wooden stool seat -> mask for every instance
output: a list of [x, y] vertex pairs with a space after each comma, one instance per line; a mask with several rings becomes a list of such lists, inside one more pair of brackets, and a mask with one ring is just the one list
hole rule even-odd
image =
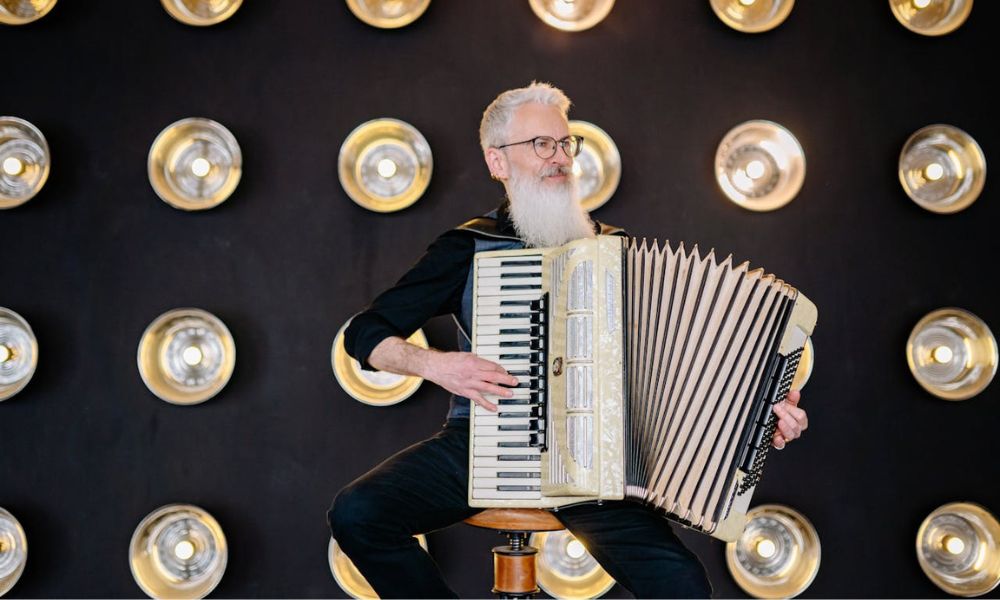
[[492, 529], [500, 531], [521, 531], [528, 532], [561, 530], [565, 528], [551, 512], [540, 509], [522, 509], [492, 508], [483, 511], [465, 520], [466, 523], [477, 527]]
[[501, 598], [530, 598], [539, 591], [536, 580], [536, 561], [537, 549], [527, 544], [528, 532], [545, 531], [553, 531], [565, 529], [559, 520], [549, 512], [541, 509], [516, 509], [497, 508], [486, 510], [464, 521], [477, 527], [493, 529], [505, 534], [508, 539], [508, 545], [493, 547], [494, 563], [494, 585], [492, 591]]

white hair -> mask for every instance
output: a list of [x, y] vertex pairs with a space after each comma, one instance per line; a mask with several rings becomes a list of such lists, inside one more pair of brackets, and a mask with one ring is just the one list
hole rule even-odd
[[563, 91], [547, 83], [533, 81], [529, 86], [505, 91], [495, 98], [484, 111], [480, 127], [480, 141], [483, 150], [509, 142], [506, 138], [507, 130], [516, 109], [525, 104], [534, 103], [557, 106], [565, 117], [567, 116], [571, 103]]

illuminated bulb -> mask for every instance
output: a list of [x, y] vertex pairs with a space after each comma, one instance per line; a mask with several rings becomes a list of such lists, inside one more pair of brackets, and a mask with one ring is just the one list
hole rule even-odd
[[566, 548], [567, 555], [574, 559], [578, 559], [582, 557], [587, 552], [583, 544], [577, 540], [573, 539], [575, 540], [570, 541]]
[[953, 358], [953, 352], [949, 347], [942, 345], [933, 349], [932, 354], [933, 359], [938, 363], [943, 364], [951, 362]]
[[944, 172], [944, 168], [940, 164], [936, 163], [930, 163], [925, 169], [925, 174], [926, 178], [932, 181], [935, 181], [941, 178]]
[[377, 166], [377, 171], [380, 176], [387, 179], [395, 175], [397, 171], [397, 164], [390, 159], [386, 158], [380, 160]]
[[756, 0], [739, 0], [740, 4], [744, 6], [750, 6], [755, 3]]
[[583, 172], [582, 166], [578, 162], [574, 162], [571, 169], [573, 175], [577, 177], [581, 176]]
[[22, 172], [24, 167], [22, 161], [14, 157], [8, 157], [3, 162], [3, 170], [7, 175], [12, 176], [18, 175]]
[[189, 540], [184, 540], [177, 544], [174, 549], [175, 556], [181, 560], [189, 560], [194, 554], [194, 546]]
[[199, 348], [195, 346], [190, 346], [185, 348], [182, 354], [183, 361], [190, 366], [194, 366], [202, 362], [203, 354]]
[[946, 536], [943, 541], [943, 546], [947, 552], [953, 555], [959, 555], [965, 550], [965, 543], [959, 538], [955, 536]]
[[0, 363], [6, 362], [7, 360], [11, 358], [12, 354], [11, 350], [5, 345], [0, 344]]
[[776, 545], [771, 539], [760, 539], [756, 545], [755, 550], [759, 556], [766, 559], [771, 558], [776, 553]]
[[930, 5], [931, 0], [913, 0], [913, 4], [915, 8], [919, 9], [923, 9]]
[[191, 165], [191, 169], [194, 175], [198, 177], [205, 177], [209, 173], [211, 166], [210, 162], [204, 158], [196, 158]]
[[758, 179], [765, 173], [765, 168], [764, 163], [758, 160], [754, 160], [747, 164], [746, 169], [746, 173], [749, 178], [754, 179]]

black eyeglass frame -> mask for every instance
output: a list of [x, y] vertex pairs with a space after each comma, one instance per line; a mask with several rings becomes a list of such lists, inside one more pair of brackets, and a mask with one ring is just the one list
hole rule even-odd
[[[584, 136], [575, 135], [571, 135], [558, 140], [549, 136], [537, 136], [528, 140], [520, 141], [497, 146], [497, 149], [502, 149], [511, 146], [526, 144], [531, 144], [534, 151], [539, 158], [546, 160], [553, 157], [557, 151], [557, 146], [563, 150], [567, 157], [574, 158], [580, 154], [585, 140]], [[553, 144], [552, 152], [546, 156], [543, 156], [536, 145], [536, 140], [550, 140]], [[576, 141], [576, 151], [572, 154], [566, 149], [571, 142]]]

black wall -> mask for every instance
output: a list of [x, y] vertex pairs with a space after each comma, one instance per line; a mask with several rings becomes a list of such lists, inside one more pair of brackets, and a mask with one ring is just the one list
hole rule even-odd
[[[339, 388], [329, 366], [330, 343], [343, 322], [402, 273], [437, 233], [494, 206], [500, 194], [483, 165], [476, 136], [481, 111], [498, 92], [539, 79], [560, 85], [575, 102], [571, 117], [595, 122], [615, 139], [624, 161], [617, 195], [594, 215], [638, 235], [695, 242], [751, 260], [795, 284], [819, 306], [815, 370], [802, 398], [812, 423], [805, 437], [772, 459], [753, 501], [788, 503], [814, 522], [823, 544], [822, 568], [806, 596], [941, 596], [917, 565], [913, 541], [922, 518], [945, 501], [971, 500], [1000, 513], [997, 461], [998, 383], [968, 402], [948, 403], [923, 392], [905, 367], [904, 346], [911, 327], [928, 311], [945, 306], [966, 307], [1000, 331], [996, 276], [998, 197], [992, 181], [972, 207], [951, 217], [926, 213], [906, 197], [895, 174], [899, 150], [911, 132], [931, 123], [955, 124], [976, 138], [990, 161], [1000, 156], [1000, 133], [991, 88], [1000, 4], [981, 0], [961, 29], [939, 39], [918, 36], [897, 23], [885, 1], [802, 0], [780, 28], [758, 35], [739, 34], [718, 21], [706, 0], [618, 1], [607, 20], [575, 35], [548, 28], [522, 0], [435, 0], [420, 20], [399, 31], [376, 30], [355, 19], [343, 1], [248, 2], [227, 22], [202, 30], [172, 20], [156, 0], [61, 1], [44, 19], [28, 26], [0, 28], [0, 114], [24, 117], [42, 130], [52, 149], [51, 179], [36, 199], [0, 215], [0, 304], [25, 316], [39, 337], [40, 359], [36, 376], [20, 394], [0, 404], [0, 504], [20, 519], [29, 537], [29, 560], [12, 596], [140, 596], [128, 569], [128, 539], [143, 516], [166, 502], [191, 502], [217, 517], [230, 543], [230, 565], [214, 596], [341, 597], [327, 567], [325, 509], [339, 488], [400, 447], [432, 434], [445, 417], [447, 394], [427, 384], [403, 404], [379, 410], [356, 402]], [[237, 344], [236, 374], [218, 397], [194, 408], [169, 405], [150, 395], [137, 374], [135, 352], [142, 331], [160, 312], [187, 305], [208, 309], [230, 326]], [[341, 142], [356, 125], [382, 115], [410, 121], [430, 140], [435, 162], [431, 186], [419, 203], [397, 214], [375, 214], [353, 204], [337, 183], [336, 160]], [[217, 119], [235, 133], [244, 153], [244, 175], [233, 197], [216, 209], [191, 215], [158, 200], [146, 179], [146, 154], [159, 130], [189, 115]], [[755, 117], [778, 121], [798, 136], [807, 157], [806, 183], [795, 201], [773, 214], [752, 214], [728, 202], [714, 184], [712, 161], [717, 144], [730, 127]], [[431, 551], [461, 595], [488, 596], [495, 534], [461, 525], [429, 536]], [[708, 566], [719, 597], [743, 596], [726, 571], [722, 543], [684, 534]], [[443, 318], [425, 327], [433, 345], [452, 348], [453, 326]]]

